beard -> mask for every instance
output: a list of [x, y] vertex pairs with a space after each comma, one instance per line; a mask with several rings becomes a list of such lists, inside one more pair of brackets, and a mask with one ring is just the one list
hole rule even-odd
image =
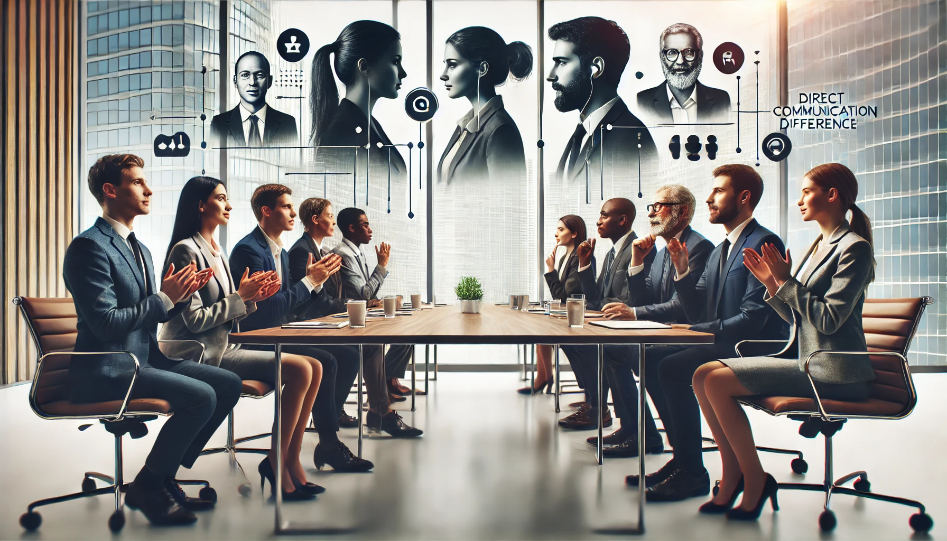
[[650, 231], [652, 235], [656, 237], [661, 236], [663, 237], [671, 231], [680, 221], [681, 210], [680, 206], [674, 206], [670, 211], [666, 217], [657, 216], [654, 218], [650, 219]]
[[736, 218], [739, 212], [738, 208], [735, 202], [733, 204], [726, 206], [716, 208], [716, 215], [712, 206], [710, 209], [710, 222], [716, 224], [721, 224], [730, 222]]
[[561, 112], [568, 112], [574, 110], [580, 110], [587, 104], [592, 92], [592, 80], [581, 77], [577, 77], [567, 85], [563, 86], [557, 82], [552, 84], [552, 88], [557, 92], [554, 103], [557, 110]]
[[664, 61], [661, 62], [663, 72], [668, 84], [677, 89], [681, 90], [690, 88], [696, 83], [702, 67], [702, 58], [698, 57], [689, 69], [678, 71], [672, 71], [672, 66], [670, 66]]

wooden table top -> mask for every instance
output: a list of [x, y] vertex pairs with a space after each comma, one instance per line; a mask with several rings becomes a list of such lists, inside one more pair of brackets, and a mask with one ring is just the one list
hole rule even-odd
[[[641, 344], [676, 344], [683, 345], [712, 344], [715, 337], [711, 334], [679, 329], [619, 330], [590, 325], [587, 319], [584, 328], [570, 328], [565, 319], [513, 310], [507, 307], [484, 303], [480, 314], [462, 314], [459, 305], [443, 306], [415, 311], [409, 316], [398, 316], [392, 319], [369, 318], [365, 328], [317, 329], [291, 329], [273, 328], [230, 334], [230, 342], [238, 344], [465, 344]], [[338, 322], [343, 319], [327, 317], [319, 320]]]

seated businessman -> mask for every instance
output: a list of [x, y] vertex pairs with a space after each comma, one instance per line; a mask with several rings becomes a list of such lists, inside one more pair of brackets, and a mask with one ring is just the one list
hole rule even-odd
[[[333, 295], [341, 298], [372, 301], [378, 299], [378, 293], [388, 274], [387, 266], [390, 260], [390, 245], [383, 243], [376, 249], [377, 265], [370, 271], [367, 261], [367, 256], [362, 250], [361, 245], [371, 243], [373, 233], [365, 212], [360, 209], [351, 207], [341, 210], [337, 219], [344, 240], [331, 251], [343, 258], [340, 286], [342, 292], [335, 291]], [[368, 424], [397, 437], [416, 437], [422, 434], [421, 430], [407, 426], [395, 410], [380, 406], [378, 411], [368, 410]], [[385, 357], [385, 371], [389, 386], [389, 395], [398, 378], [403, 376], [413, 349], [413, 345], [391, 345]]]
[[[296, 216], [291, 197], [292, 189], [280, 184], [266, 184], [258, 187], [251, 196], [251, 207], [259, 225], [234, 246], [229, 260], [233, 275], [240, 276], [248, 269], [250, 276], [257, 272], [275, 271], [281, 283], [279, 292], [264, 300], [257, 302], [257, 309], [240, 322], [240, 329], [244, 331], [281, 326], [291, 320], [294, 310], [314, 298], [319, 302], [329, 302], [323, 285], [333, 273], [339, 271], [340, 258], [329, 257], [316, 261], [310, 259], [307, 263], [305, 276], [291, 286], [289, 254], [283, 248], [280, 237], [283, 232], [293, 230]], [[351, 373], [353, 362], [357, 373], [357, 358], [338, 359], [326, 349], [307, 345], [287, 345], [282, 348], [284, 352], [307, 356], [319, 360], [322, 365], [322, 380], [313, 407], [313, 422], [320, 438], [313, 458], [317, 467], [327, 463], [337, 470], [346, 472], [365, 471], [373, 468], [372, 463], [357, 457], [338, 439], [339, 417], [335, 396], [338, 372]], [[347, 364], [340, 369], [340, 361]]]
[[[319, 198], [308, 198], [300, 205], [300, 215], [305, 231], [290, 250], [291, 279], [294, 283], [304, 276], [306, 263], [310, 257], [317, 261], [330, 255], [323, 245], [325, 239], [334, 236], [336, 222], [332, 205], [328, 200]], [[365, 344], [363, 348], [363, 370], [370, 411], [391, 413], [385, 373], [384, 347]], [[340, 370], [335, 393], [336, 403], [340, 416], [339, 422], [341, 426], [357, 427], [358, 419], [345, 414], [343, 407], [357, 376], [358, 360], [358, 348], [354, 346], [327, 346], [327, 350], [340, 359]], [[346, 311], [346, 298], [342, 296], [341, 277], [338, 272], [330, 277], [325, 298], [313, 298], [299, 306], [294, 313], [298, 320], [313, 319], [332, 314]], [[396, 417], [391, 417], [388, 423], [383, 423], [383, 430], [396, 437], [405, 437], [413, 433], [414, 429], [403, 423], [392, 423]], [[342, 364], [353, 365], [355, 370], [343, 377]], [[341, 359], [352, 359], [344, 363]]]
[[65, 254], [63, 276], [67, 288], [73, 297], [78, 318], [75, 351], [114, 351], [117, 355], [74, 357], [66, 386], [72, 402], [82, 403], [124, 400], [135, 369], [130, 353], [140, 362], [140, 369], [129, 399], [160, 399], [169, 402], [174, 412], [162, 427], [144, 465], [126, 491], [126, 504], [141, 510], [153, 525], [189, 525], [197, 520], [192, 511], [213, 507], [213, 502], [188, 497], [174, 479], [180, 466], [191, 468], [211, 436], [239, 400], [242, 386], [240, 378], [229, 371], [193, 361], [167, 358], [159, 349], [156, 334], [158, 322], [168, 321], [187, 306], [191, 295], [206, 284], [212, 275], [207, 271], [196, 272], [193, 263], [181, 269], [170, 268], [157, 285], [150, 251], [135, 237], [134, 218], [150, 213], [151, 191], [146, 182], [143, 159], [130, 153], [101, 156], [89, 171], [88, 187], [104, 211], [94, 224], [72, 241]]
[[[644, 272], [645, 258], [653, 252], [656, 237], [662, 237], [666, 242], [676, 238], [690, 246], [688, 266], [691, 272], [702, 273], [714, 244], [690, 227], [696, 206], [696, 199], [689, 189], [681, 185], [665, 185], [656, 190], [654, 202], [648, 206], [651, 234], [633, 241], [631, 260], [628, 269], [628, 303], [617, 302], [604, 305], [603, 311], [607, 319], [634, 320], [638, 319], [667, 323], [687, 323], [686, 317], [671, 283], [674, 271], [666, 247], [658, 252], [649, 273]], [[605, 346], [605, 370], [614, 400], [616, 413], [621, 422], [621, 429], [603, 438], [603, 454], [612, 457], [638, 457], [638, 393], [632, 373], [638, 374], [638, 346]], [[648, 408], [646, 412], [646, 453], [663, 453], [663, 442]], [[664, 400], [663, 392], [658, 391], [661, 382], [652, 364], [646, 364], [650, 380], [646, 380], [654, 401]], [[589, 443], [595, 445], [597, 438], [589, 438]]]

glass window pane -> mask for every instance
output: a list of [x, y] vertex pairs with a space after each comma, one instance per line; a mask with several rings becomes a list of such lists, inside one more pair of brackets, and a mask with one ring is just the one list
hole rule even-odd
[[154, 21], [158, 21], [162, 20], [161, 13], [161, 7], [160, 5], [156, 5], [152, 7], [152, 20]]
[[98, 86], [96, 81], [88, 81], [87, 86], [87, 92], [88, 98], [94, 98], [98, 97]]
[[108, 92], [110, 96], [118, 92], [118, 77], [110, 77], [108, 80]]
[[140, 66], [140, 54], [136, 53], [129, 56], [129, 69], [138, 69]]
[[172, 33], [172, 46], [179, 46], [184, 44], [184, 29], [183, 25], [174, 25]]
[[173, 3], [173, 19], [179, 20], [184, 18], [184, 2], [178, 1]]
[[118, 35], [112, 35], [108, 37], [108, 52], [113, 53], [118, 51]]
[[172, 62], [171, 66], [174, 68], [180, 68], [184, 66], [184, 53], [180, 52], [172, 52]]
[[172, 76], [171, 72], [162, 72], [161, 76], [162, 80], [161, 88], [172, 88]]
[[134, 26], [140, 23], [140, 8], [134, 8], [129, 11], [129, 26]]
[[140, 74], [132, 74], [129, 78], [129, 90], [136, 91], [140, 89]]
[[92, 40], [88, 40], [87, 45], [87, 56], [92, 57], [97, 56], [98, 52], [97, 51], [97, 40], [93, 39]]
[[97, 114], [98, 116], [98, 120], [97, 124], [100, 125], [107, 125], [108, 123], [108, 111], [102, 110], [100, 110]]
[[112, 59], [108, 59], [108, 72], [111, 73], [118, 71], [118, 58], [110, 58]]
[[152, 109], [152, 94], [145, 94], [141, 96], [141, 110], [150, 113]]
[[89, 36], [96, 34], [98, 31], [97, 17], [88, 17], [88, 26], [87, 31]]
[[140, 45], [139, 39], [140, 35], [139, 31], [133, 31], [129, 33], [129, 48], [134, 49], [139, 47]]
[[182, 87], [184, 82], [183, 72], [172, 72], [172, 86], [176, 88]]
[[152, 74], [149, 72], [141, 74], [141, 89], [147, 89], [152, 88]]
[[170, 26], [166, 26], [162, 28], [161, 45], [168, 46], [172, 46], [172, 32]]
[[119, 146], [118, 130], [109, 130], [108, 135], [108, 146], [113, 148]]
[[88, 112], [90, 113], [87, 113], [87, 126], [90, 127], [95, 126], [97, 123], [97, 113], [92, 112]]
[[106, 60], [102, 60], [97, 62], [98, 66], [98, 71], [99, 75], [103, 75], [108, 73], [108, 61]]
[[124, 55], [117, 60], [119, 60], [118, 64], [118, 68], [120, 71], [124, 71], [129, 69], [129, 55]]
[[143, 29], [139, 32], [140, 38], [140, 46], [150, 46], [152, 41], [152, 29]]
[[161, 51], [161, 66], [166, 67], [172, 67], [172, 56], [173, 56], [171, 51]]
[[194, 2], [190, 1], [185, 2], [185, 12], [184, 17], [190, 20], [194, 19], [195, 13], [195, 7]]
[[91, 77], [97, 75], [97, 63], [95, 62], [90, 62], [88, 63], [87, 64], [87, 77]]
[[152, 66], [152, 52], [144, 52], [139, 54], [140, 66], [143, 68], [147, 68]]
[[113, 12], [108, 14], [108, 27], [111, 31], [119, 28], [118, 23], [118, 12]]
[[119, 28], [127, 28], [129, 25], [129, 15], [128, 10], [123, 10], [119, 12]]
[[127, 50], [129, 45], [128, 34], [127, 32], [123, 32], [118, 35], [118, 50], [121, 51]]
[[126, 92], [129, 90], [128, 85], [128, 75], [123, 76], [119, 77], [118, 86], [118, 92]]
[[103, 55], [108, 54], [108, 37], [102, 37], [97, 40], [97, 55]]
[[140, 10], [140, 20], [142, 24], [146, 24], [152, 22], [152, 11], [150, 7], [141, 7]]
[[104, 96], [108, 95], [108, 79], [104, 78], [97, 81], [98, 87], [98, 96]]
[[162, 20], [168, 20], [172, 19], [172, 6], [170, 3], [166, 3], [161, 6]]

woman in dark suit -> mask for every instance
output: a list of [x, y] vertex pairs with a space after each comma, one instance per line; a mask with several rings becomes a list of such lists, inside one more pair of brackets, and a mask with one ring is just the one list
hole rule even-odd
[[[803, 177], [798, 205], [804, 221], [817, 221], [821, 232], [793, 273], [788, 248], [784, 260], [772, 244], [762, 246], [762, 255], [751, 249], [744, 250], [744, 264], [767, 289], [764, 299], [786, 322], [796, 322], [799, 359], [760, 357], [725, 359], [700, 366], [693, 377], [693, 388], [721, 453], [723, 476], [718, 495], [701, 507], [703, 513], [726, 513], [729, 519], [756, 520], [768, 497], [775, 511], [777, 482], [763, 471], [747, 418], [738, 401], [739, 397], [758, 395], [791, 396], [828, 399], [859, 401], [868, 399], [874, 375], [869, 357], [826, 354], [814, 357], [809, 366], [812, 380], [805, 373], [805, 362], [814, 351], [867, 351], [862, 321], [862, 310], [868, 286], [874, 277], [874, 260], [870, 219], [855, 205], [858, 189], [856, 176], [842, 164], [830, 163], [815, 167]], [[740, 507], [731, 509], [740, 491], [744, 494]], [[853, 213], [850, 222], [845, 221], [848, 210]]]
[[[199, 176], [189, 180], [182, 189], [164, 268], [173, 264], [175, 268], [194, 263], [199, 270], [210, 269], [214, 278], [192, 295], [188, 308], [162, 326], [159, 338], [169, 340], [194, 340], [204, 344], [204, 363], [232, 371], [245, 380], [256, 380], [275, 385], [276, 360], [274, 353], [230, 346], [228, 337], [231, 330], [239, 330], [238, 322], [256, 309], [256, 302], [266, 299], [280, 290], [280, 282], [275, 272], [260, 273], [233, 278], [227, 257], [214, 238], [217, 227], [228, 223], [230, 210], [225, 185], [218, 179]], [[305, 469], [300, 462], [300, 453], [306, 426], [322, 377], [322, 366], [317, 359], [300, 355], [282, 354], [282, 378], [283, 382], [281, 452], [285, 467], [283, 477], [283, 497], [289, 499], [311, 499], [324, 489], [306, 481]], [[259, 466], [259, 472], [273, 483], [277, 449], [272, 446], [269, 455]], [[166, 354], [179, 355], [186, 351], [170, 350]]]
[[444, 57], [445, 68], [441, 78], [451, 99], [466, 98], [473, 108], [459, 122], [444, 151], [438, 165], [438, 181], [449, 184], [455, 181], [474, 181], [501, 177], [511, 182], [519, 180], [525, 181], [525, 155], [522, 139], [515, 123], [504, 107], [502, 97], [497, 95], [495, 87], [504, 84], [509, 77], [518, 81], [527, 78], [532, 68], [532, 53], [528, 45], [518, 41], [507, 44], [497, 32], [485, 27], [469, 27], [456, 31], [446, 41]]
[[[552, 297], [564, 303], [573, 294], [581, 294], [583, 290], [579, 278], [579, 260], [574, 248], [587, 239], [587, 231], [585, 221], [577, 215], [566, 215], [559, 220], [555, 234], [556, 243], [551, 254], [545, 260], [547, 272], [544, 276]], [[539, 394], [546, 388], [551, 390], [553, 385], [552, 364], [552, 347], [548, 345], [537, 345], [537, 375], [535, 381], [539, 386], [535, 388], [528, 387], [517, 390], [522, 394]], [[594, 255], [591, 261], [591, 272], [595, 273]], [[556, 266], [556, 256], [559, 251], [563, 252]]]

